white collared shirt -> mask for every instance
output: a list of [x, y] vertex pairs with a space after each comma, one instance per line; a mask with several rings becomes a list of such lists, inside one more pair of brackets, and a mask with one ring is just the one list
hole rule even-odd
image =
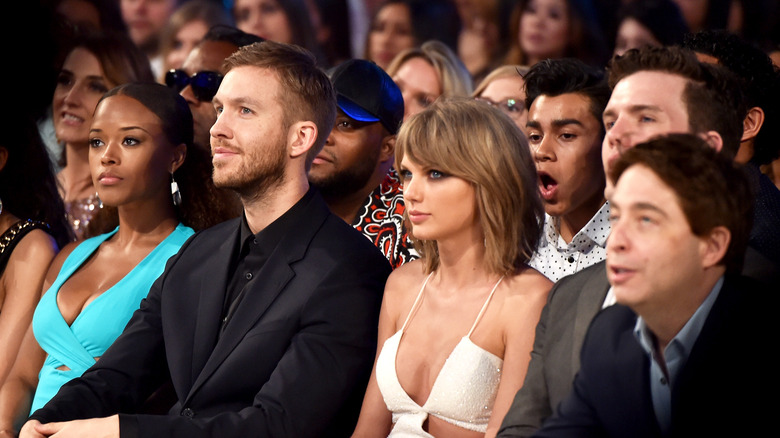
[[606, 259], [606, 242], [611, 229], [609, 218], [610, 209], [608, 201], [602, 206], [584, 227], [575, 234], [570, 243], [566, 243], [558, 232], [558, 218], [545, 214], [544, 234], [538, 247], [528, 264], [539, 271], [554, 283], [564, 276], [570, 275]]

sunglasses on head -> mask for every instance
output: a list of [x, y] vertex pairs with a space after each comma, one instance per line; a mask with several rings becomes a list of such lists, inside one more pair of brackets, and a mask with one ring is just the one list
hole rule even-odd
[[166, 85], [177, 92], [181, 92], [189, 84], [193, 93], [196, 98], [201, 101], [211, 101], [215, 95], [224, 76], [219, 73], [211, 71], [200, 71], [189, 77], [186, 72], [179, 69], [167, 71], [165, 78]]

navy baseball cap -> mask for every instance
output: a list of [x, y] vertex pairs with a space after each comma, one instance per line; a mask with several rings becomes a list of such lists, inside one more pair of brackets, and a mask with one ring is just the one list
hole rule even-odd
[[340, 64], [331, 70], [329, 75], [337, 94], [337, 105], [346, 115], [355, 120], [366, 122], [380, 122], [392, 134], [396, 134], [403, 119], [404, 111], [403, 97], [399, 88], [384, 70], [371, 61], [359, 59], [351, 59]]

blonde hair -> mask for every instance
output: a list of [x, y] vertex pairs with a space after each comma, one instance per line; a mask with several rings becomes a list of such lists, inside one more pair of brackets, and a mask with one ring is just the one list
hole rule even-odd
[[[541, 236], [544, 210], [536, 185], [536, 170], [525, 136], [508, 116], [499, 110], [468, 98], [443, 98], [402, 124], [396, 142], [395, 165], [398, 169], [405, 156], [422, 166], [431, 167], [474, 183], [479, 219], [484, 231], [486, 248], [485, 265], [492, 273], [507, 274], [517, 272], [531, 258]], [[439, 259], [436, 241], [420, 240], [413, 237], [414, 229], [412, 225], [412, 240], [422, 259], [426, 272], [431, 272], [438, 267]]]
[[528, 73], [530, 67], [523, 65], [502, 65], [489, 72], [482, 80], [472, 93], [472, 97], [479, 97], [490, 84], [493, 81], [497, 79], [509, 77], [516, 77], [518, 76], [522, 78]]
[[424, 43], [418, 48], [409, 48], [399, 53], [391, 62], [387, 69], [388, 76], [393, 77], [404, 63], [413, 58], [422, 58], [432, 65], [441, 83], [442, 97], [463, 96], [469, 96], [473, 89], [473, 81], [471, 75], [454, 51], [442, 42], [435, 40], [431, 40]]

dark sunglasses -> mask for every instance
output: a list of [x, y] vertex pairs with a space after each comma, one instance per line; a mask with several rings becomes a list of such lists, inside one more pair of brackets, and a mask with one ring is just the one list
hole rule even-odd
[[186, 72], [179, 69], [167, 71], [165, 78], [166, 85], [177, 92], [181, 92], [189, 84], [197, 100], [210, 102], [215, 95], [224, 76], [219, 73], [211, 71], [200, 71], [189, 77]]

